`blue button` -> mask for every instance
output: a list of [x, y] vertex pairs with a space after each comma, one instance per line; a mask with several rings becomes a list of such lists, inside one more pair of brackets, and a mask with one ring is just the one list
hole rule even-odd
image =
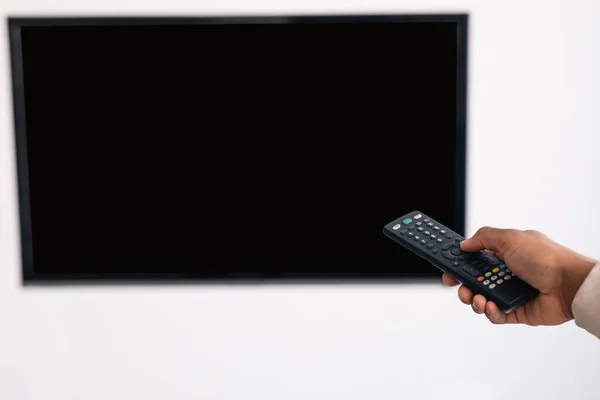
[[498, 267], [501, 269], [506, 269], [506, 264], [503, 264]]
[[411, 218], [407, 218], [401, 222], [403, 222], [403, 224], [409, 224], [413, 221], [412, 220]]

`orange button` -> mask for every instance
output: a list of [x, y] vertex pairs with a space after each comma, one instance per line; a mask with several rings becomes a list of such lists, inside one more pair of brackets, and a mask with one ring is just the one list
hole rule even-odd
[[484, 280], [484, 277], [482, 276], [480, 276], [476, 279], [480, 282]]
[[496, 273], [499, 271], [499, 268], [496, 268], [491, 272]]

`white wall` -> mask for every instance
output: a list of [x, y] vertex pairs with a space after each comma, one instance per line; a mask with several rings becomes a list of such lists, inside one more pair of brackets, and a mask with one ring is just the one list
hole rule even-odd
[[[164, 287], [22, 288], [19, 283], [18, 230], [6, 26], [1, 24], [0, 121], [0, 400], [213, 399], [465, 399], [474, 394], [480, 399], [591, 399], [600, 396], [600, 342], [571, 324], [551, 329], [492, 325], [458, 301], [454, 290], [435, 285], [234, 287]], [[85, 1], [3, 0], [0, 7], [1, 16], [43, 14], [160, 14], [217, 13], [470, 11], [471, 25], [468, 233], [483, 224], [539, 229], [582, 252], [600, 259], [600, 138], [600, 2], [576, 0], [543, 1], [496, 1], [314, 0], [287, 4], [276, 0], [168, 0], [123, 0]]]

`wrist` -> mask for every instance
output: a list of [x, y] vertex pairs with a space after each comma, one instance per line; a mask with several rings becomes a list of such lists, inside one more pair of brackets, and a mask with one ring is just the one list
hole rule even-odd
[[594, 260], [579, 254], [573, 254], [562, 266], [562, 285], [563, 309], [564, 313], [569, 319], [573, 319], [572, 304], [577, 293], [585, 280], [597, 262]]

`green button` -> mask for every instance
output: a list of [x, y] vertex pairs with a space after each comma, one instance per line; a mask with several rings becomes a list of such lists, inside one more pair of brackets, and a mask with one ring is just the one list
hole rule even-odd
[[485, 275], [485, 277], [489, 277], [493, 274], [491, 272], [487, 272]]
[[401, 222], [405, 223], [403, 224], [409, 224], [413, 221], [412, 220], [411, 218], [407, 218]]
[[503, 264], [502, 265], [501, 264], [499, 268], [502, 269], [506, 269], [506, 266], [507, 265]]

